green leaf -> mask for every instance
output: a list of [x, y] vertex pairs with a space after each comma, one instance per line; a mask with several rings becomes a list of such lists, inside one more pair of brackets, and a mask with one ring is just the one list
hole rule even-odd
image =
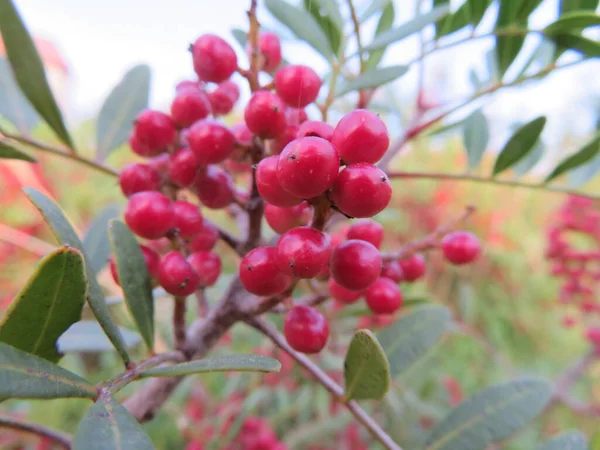
[[43, 65], [32, 39], [12, 1], [13, 0], [0, 0], [0, 31], [8, 59], [12, 67], [15, 78], [21, 90], [36, 110], [58, 136], [69, 148], [73, 147], [72, 141], [66, 128], [60, 111], [54, 98], [47, 80]]
[[224, 355], [168, 366], [155, 368], [141, 372], [140, 377], [154, 377], [183, 376], [201, 373], [220, 372], [279, 372], [281, 368], [281, 364], [275, 359], [263, 355], [243, 354], [238, 355]]
[[600, 43], [596, 41], [589, 39], [579, 35], [565, 32], [566, 33], [558, 33], [550, 35], [550, 38], [555, 42], [558, 47], [574, 50], [582, 54], [583, 56], [591, 58], [600, 56]]
[[599, 154], [587, 163], [569, 172], [567, 178], [569, 186], [575, 187], [579, 187], [585, 185], [589, 181], [593, 179], [600, 169], [600, 154]]
[[344, 83], [336, 92], [336, 97], [339, 97], [345, 94], [353, 91], [357, 91], [365, 89], [375, 88], [388, 83], [402, 76], [409, 70], [408, 66], [397, 65], [384, 68], [377, 68], [370, 70], [355, 78]]
[[488, 7], [492, 4], [492, 0], [466, 0], [454, 13], [450, 13], [439, 19], [437, 26], [437, 38], [455, 32], [468, 25], [472, 25], [475, 27], [480, 23]]
[[88, 411], [79, 425], [73, 441], [73, 450], [106, 450], [110, 449], [121, 450], [151, 450], [155, 448], [151, 441], [135, 418], [122, 406], [109, 396], [103, 394]]
[[548, 182], [569, 171], [585, 164], [592, 160], [600, 151], [600, 136], [597, 137], [580, 149], [579, 151], [563, 160], [551, 173], [544, 182]]
[[97, 158], [102, 161], [109, 155], [111, 151], [123, 144], [127, 139], [132, 129], [134, 121], [139, 113], [148, 107], [151, 73], [148, 65], [142, 64], [134, 67], [127, 72], [121, 80], [112, 90], [101, 107], [97, 121], [96, 129]]
[[539, 138], [546, 123], [546, 116], [540, 116], [527, 123], [522, 126], [513, 134], [499, 154], [494, 165], [493, 172], [494, 176], [506, 170], [517, 163], [525, 157], [528, 153], [534, 149], [535, 145]]
[[564, 433], [559, 436], [552, 439], [540, 447], [539, 450], [588, 450], [587, 438], [579, 431], [572, 430]]
[[242, 30], [238, 28], [232, 28], [231, 33], [240, 46], [244, 52], [246, 51], [247, 41], [247, 32]]
[[542, 140], [538, 139], [532, 151], [528, 153], [528, 155], [512, 167], [513, 172], [516, 177], [520, 177], [526, 174], [537, 165], [537, 164], [543, 157], [545, 153], [545, 146]]
[[5, 141], [0, 141], [0, 159], [10, 159], [21, 160], [34, 163], [37, 162], [37, 159], [25, 152], [10, 145]]
[[385, 353], [374, 334], [368, 330], [365, 329], [355, 332], [347, 352], [344, 364], [345, 392], [345, 396], [347, 400], [358, 399], [382, 399], [388, 391], [391, 384], [390, 367]]
[[34, 273], [12, 302], [0, 322], [0, 341], [26, 352], [54, 362], [58, 361], [61, 356], [56, 350], [56, 341], [72, 324], [80, 320], [87, 292], [87, 283], [83, 256], [78, 250], [68, 247], [63, 247], [52, 252], [40, 261]]
[[406, 370], [414, 363], [428, 352], [446, 329], [450, 320], [450, 313], [448, 309], [437, 306], [423, 306], [402, 317], [390, 326], [378, 332], [377, 336], [389, 360], [391, 376], [395, 378]]
[[487, 147], [489, 140], [489, 131], [487, 121], [484, 114], [479, 110], [477, 110], [464, 120], [463, 135], [463, 140], [468, 158], [468, 166], [470, 170], [478, 166]]
[[[395, 17], [395, 10], [393, 2], [389, 2], [385, 7], [381, 15], [375, 32], [375, 36], [378, 36], [392, 27]], [[366, 66], [367, 70], [377, 67], [383, 56], [385, 52], [386, 48], [381, 49], [377, 50], [371, 52], [367, 61]]]
[[503, 440], [522, 428], [540, 413], [549, 402], [552, 394], [552, 387], [548, 382], [538, 379], [523, 379], [489, 387], [463, 402], [453, 410], [439, 423], [434, 427], [426, 441], [426, 450], [480, 450], [486, 448], [490, 444]]
[[0, 398], [40, 399], [61, 398], [94, 398], [98, 395], [96, 389], [84, 379], [46, 360], [22, 351], [4, 343], [0, 343]]
[[392, 0], [373, 0], [369, 6], [361, 13], [359, 13], [358, 18], [360, 23], [366, 22], [368, 19], [379, 11], [385, 9]]
[[578, 10], [588, 10], [595, 11], [600, 3], [600, 0], [559, 0], [559, 9], [560, 15], [573, 11]]
[[143, 254], [139, 244], [135, 237], [130, 231], [125, 224], [117, 220], [111, 220], [109, 228], [110, 241], [116, 264], [120, 284], [123, 290], [127, 307], [149, 350], [153, 351], [154, 341], [154, 301], [153, 301], [151, 280]]
[[342, 40], [342, 34], [344, 22], [338, 7], [334, 0], [304, 0], [304, 9], [309, 12], [319, 25], [324, 33], [327, 37], [330, 45], [334, 53], [338, 54]]
[[26, 187], [24, 191], [28, 197], [40, 212], [46, 221], [50, 226], [57, 241], [61, 243], [74, 247], [81, 251], [84, 254], [87, 277], [89, 285], [88, 292], [88, 302], [96, 318], [111, 341], [124, 362], [128, 364], [131, 360], [128, 354], [122, 337], [117, 326], [112, 319], [105, 301], [103, 292], [96, 279], [84, 250], [82, 243], [61, 209], [49, 198], [35, 189]]
[[544, 31], [549, 34], [566, 31], [575, 30], [579, 30], [596, 25], [600, 25], [600, 16], [592, 12], [580, 11], [573, 11], [575, 12], [570, 12], [561, 16], [554, 22], [547, 26]]
[[[94, 321], [81, 321], [74, 324], [59, 338], [57, 343], [58, 349], [61, 353], [79, 352], [96, 353], [109, 351], [114, 348], [110, 341], [98, 323]], [[119, 327], [120, 332], [123, 338], [126, 348], [131, 348], [140, 344], [142, 340], [139, 334], [130, 330]]]
[[4, 117], [12, 123], [22, 134], [29, 135], [33, 129], [40, 121], [39, 116], [21, 92], [14, 78], [12, 70], [8, 61], [4, 58], [0, 58], [0, 116]]
[[333, 57], [333, 52], [329, 44], [327, 37], [311, 14], [282, 0], [265, 0], [265, 5], [271, 14], [280, 22], [291, 30], [296, 37], [310, 45], [322, 55], [329, 60]]
[[119, 206], [115, 204], [109, 204], [98, 213], [89, 226], [83, 237], [83, 245], [87, 257], [91, 265], [91, 269], [96, 274], [105, 267], [110, 255], [110, 245], [108, 235], [108, 224], [110, 220], [118, 216], [120, 212]]

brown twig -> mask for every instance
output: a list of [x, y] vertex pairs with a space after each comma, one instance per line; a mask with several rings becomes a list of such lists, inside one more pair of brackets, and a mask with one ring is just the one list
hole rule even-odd
[[255, 137], [251, 150], [251, 154], [253, 165], [251, 177], [251, 190], [250, 197], [247, 208], [248, 218], [248, 230], [247, 239], [242, 248], [242, 254], [245, 254], [249, 251], [257, 247], [260, 243], [262, 235], [262, 220], [264, 212], [264, 202], [258, 190], [256, 182], [256, 166], [260, 161], [264, 154], [264, 147], [262, 141]]
[[251, 0], [251, 4], [247, 14], [249, 21], [249, 27], [248, 40], [250, 47], [250, 69], [244, 73], [249, 83], [251, 91], [253, 92], [261, 88], [258, 79], [260, 52], [258, 46], [260, 24], [257, 19], [256, 11], [257, 7], [257, 0]]
[[600, 416], [600, 406], [588, 404], [573, 398], [569, 394], [570, 388], [578, 381], [594, 361], [598, 360], [598, 356], [594, 350], [591, 350], [567, 369], [558, 377], [555, 383], [555, 389], [552, 400], [548, 407], [558, 403], [562, 403], [576, 413], [582, 415], [591, 415]]
[[[302, 305], [307, 306], [314, 307], [318, 306], [330, 298], [328, 294], [316, 294], [295, 299], [294, 300], [294, 305]], [[269, 312], [278, 313], [284, 313], [290, 309], [281, 304], [278, 305], [270, 309]]]
[[204, 317], [207, 313], [208, 309], [208, 305], [206, 297], [206, 293], [204, 288], [200, 288], [196, 290], [195, 295], [197, 302], [197, 314], [199, 318]]
[[8, 428], [17, 431], [36, 435], [49, 440], [56, 445], [64, 449], [71, 449], [71, 437], [65, 434], [34, 423], [18, 421], [10, 417], [4, 416], [0, 416], [0, 428]]
[[186, 310], [186, 297], [174, 297], [173, 316], [173, 326], [174, 344], [176, 349], [181, 349], [185, 345], [186, 339], [186, 324], [185, 320]]

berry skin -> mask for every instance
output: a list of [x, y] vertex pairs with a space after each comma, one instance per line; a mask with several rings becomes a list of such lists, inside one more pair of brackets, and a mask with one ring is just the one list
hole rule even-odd
[[287, 125], [285, 114], [285, 105], [277, 95], [267, 91], [258, 91], [253, 94], [245, 109], [244, 116], [247, 125], [251, 132], [265, 139], [279, 137], [285, 130]]
[[358, 240], [348, 240], [337, 247], [332, 254], [330, 264], [331, 274], [333, 278], [338, 284], [346, 289], [353, 291], [362, 291], [366, 289], [378, 279], [382, 268], [382, 259], [379, 250], [369, 242]]
[[291, 207], [286, 208], [280, 207], [266, 203], [265, 208], [264, 215], [267, 222], [272, 229], [277, 233], [282, 234], [295, 227], [304, 226], [310, 221], [312, 214], [312, 210], [306, 202], [302, 202], [301, 204]]
[[188, 187], [192, 185], [198, 174], [200, 168], [200, 164], [192, 151], [188, 148], [182, 148], [170, 157], [168, 168], [168, 175], [169, 179], [179, 186], [182, 187]]
[[266, 202], [279, 207], [289, 207], [299, 205], [303, 200], [295, 196], [284, 190], [279, 181], [277, 173], [278, 167], [279, 156], [273, 155], [260, 161], [256, 169], [256, 182], [258, 190], [260, 194]]
[[239, 87], [232, 81], [228, 80], [218, 85], [218, 86], [215, 90], [208, 94], [208, 97], [212, 110], [214, 116], [229, 114], [231, 112], [240, 95]]
[[334, 130], [332, 126], [324, 122], [320, 121], [308, 120], [301, 124], [297, 132], [296, 137], [299, 138], [312, 136], [315, 137], [319, 137], [328, 141], [331, 142]]
[[417, 280], [422, 277], [425, 273], [426, 269], [425, 258], [420, 254], [415, 254], [410, 257], [406, 259], [399, 261], [400, 266], [403, 272], [404, 277], [404, 281], [413, 282]]
[[231, 46], [223, 39], [218, 36], [211, 34], [206, 34], [199, 37], [194, 43], [191, 48], [193, 59], [193, 64], [195, 72], [202, 81], [220, 83], [228, 79], [237, 70], [237, 57], [235, 52]]
[[145, 147], [149, 153], [143, 156], [154, 155], [160, 153], [170, 146], [174, 144], [176, 137], [176, 129], [172, 119], [167, 115], [161, 112], [153, 110], [145, 110], [138, 115], [135, 121], [134, 128], [135, 135], [140, 145]]
[[194, 89], [198, 90], [201, 89], [201, 85], [202, 84], [197, 81], [187, 80], [179, 82], [175, 87], [175, 91], [177, 95], [178, 94], [183, 91], [189, 89]]
[[342, 170], [337, 177], [331, 189], [331, 198], [339, 210], [351, 217], [362, 218], [371, 217], [377, 214], [386, 208], [390, 201], [392, 193], [391, 185], [386, 174], [378, 168], [370, 164], [362, 163], [359, 163], [348, 166]]
[[443, 239], [441, 243], [442, 251], [446, 259], [451, 263], [457, 265], [461, 265], [471, 263], [479, 256], [481, 249], [479, 239], [472, 233], [464, 231], [458, 231], [447, 234]]
[[329, 336], [329, 327], [326, 319], [320, 312], [313, 308], [302, 305], [296, 305], [286, 315], [284, 321], [284, 335], [289, 345], [295, 350], [302, 353], [313, 354], [320, 352], [326, 344]]
[[403, 300], [400, 290], [395, 282], [388, 278], [380, 278], [368, 288], [365, 295], [365, 298], [367, 305], [372, 312], [376, 314], [390, 314], [395, 312], [401, 307]]
[[259, 247], [249, 252], [242, 260], [240, 264], [239, 271], [240, 281], [249, 293], [259, 296], [271, 296], [281, 294], [290, 286], [292, 279], [278, 269], [276, 262], [276, 250], [272, 247]]
[[276, 72], [274, 79], [276, 92], [283, 101], [291, 107], [300, 108], [304, 107], [315, 101], [319, 93], [321, 86], [321, 80], [317, 73], [310, 67], [301, 65], [289, 65]]
[[339, 169], [339, 157], [333, 146], [326, 140], [316, 137], [307, 137], [296, 139], [289, 143], [280, 154], [277, 169], [277, 177], [281, 185], [286, 191], [295, 196], [306, 199], [315, 197], [326, 191], [335, 182]]
[[296, 138], [299, 127], [296, 125], [290, 125], [288, 124], [284, 132], [279, 136], [271, 141], [269, 149], [273, 155], [280, 154], [287, 145]]
[[211, 104], [206, 94], [202, 91], [196, 88], [188, 88], [178, 92], [171, 105], [171, 116], [176, 125], [181, 128], [188, 127], [197, 121], [206, 118], [211, 112]]
[[124, 167], [119, 174], [119, 181], [122, 192], [127, 197], [138, 192], [147, 191], [155, 191], [160, 189], [161, 183], [161, 177], [158, 171], [149, 165], [138, 163], [131, 163]]
[[388, 149], [389, 143], [389, 134], [386, 126], [379, 116], [367, 110], [359, 109], [349, 113], [342, 118], [334, 130], [332, 141], [345, 164], [352, 164], [362, 162], [374, 164], [380, 160]]
[[[275, 33], [269, 32], [261, 32], [259, 36], [258, 48], [261, 56], [259, 65], [263, 71], [270, 73], [277, 69], [281, 63], [282, 59], [281, 46], [279, 37]], [[248, 48], [248, 56], [251, 57], [251, 50]]]
[[388, 278], [398, 283], [402, 282], [405, 278], [403, 269], [398, 261], [392, 261], [384, 265], [381, 272], [381, 277]]
[[332, 298], [341, 303], [348, 304], [356, 303], [364, 293], [361, 291], [351, 291], [341, 286], [331, 277], [328, 281], [328, 291]]
[[144, 157], [148, 157], [160, 152], [161, 150], [157, 152], [152, 152], [151, 148], [141, 142], [135, 133], [135, 129], [131, 134], [128, 140], [128, 143], [132, 151], [138, 155]]
[[187, 259], [199, 277], [199, 287], [205, 287], [212, 286], [220, 276], [222, 265], [220, 257], [215, 253], [208, 251], [193, 252]]
[[294, 228], [281, 236], [276, 246], [277, 253], [276, 260], [277, 265], [281, 271], [291, 276], [299, 278], [312, 278], [318, 275], [328, 264], [331, 254], [331, 250], [329, 237], [324, 233], [314, 228], [305, 226]]
[[353, 223], [348, 230], [347, 235], [347, 239], [357, 239], [369, 242], [377, 248], [380, 248], [384, 237], [384, 229], [381, 224], [373, 220], [365, 219]]
[[159, 266], [158, 277], [160, 285], [170, 294], [178, 296], [186, 296], [191, 294], [198, 288], [199, 282], [199, 277], [190, 263], [184, 258], [182, 254], [177, 251], [172, 251], [163, 256]]
[[205, 173], [200, 174], [195, 182], [195, 186], [199, 199], [203, 205], [211, 209], [220, 209], [225, 207], [232, 203], [235, 195], [235, 187], [231, 178], [225, 171], [218, 167], [210, 164], [206, 169]]
[[[157, 278], [160, 261], [160, 256], [154, 250], [149, 247], [140, 244], [140, 248], [142, 252], [149, 275], [153, 279]], [[114, 257], [110, 259], [109, 265], [110, 271], [114, 281], [120, 286], [116, 264]]]
[[184, 201], [176, 201], [172, 203], [173, 213], [175, 220], [175, 224], [180, 236], [186, 239], [192, 238], [203, 229], [203, 218], [197, 205]]
[[291, 125], [299, 125], [303, 123], [308, 120], [307, 112], [302, 108], [297, 108], [286, 106], [285, 111], [285, 115], [287, 123]]
[[230, 129], [235, 139], [238, 146], [246, 147], [250, 147], [252, 144], [252, 133], [244, 122], [240, 122], [240, 123], [233, 125]]
[[234, 136], [229, 129], [220, 123], [213, 120], [202, 120], [194, 124], [190, 129], [188, 136], [189, 147], [196, 157], [199, 164], [203, 166], [222, 162], [230, 156], [234, 150], [236, 141]]
[[170, 155], [166, 153], [162, 153], [158, 155], [153, 157], [152, 157], [147, 160], [147, 164], [156, 170], [161, 176], [161, 178], [166, 178], [168, 175], [168, 168], [170, 159]]
[[126, 223], [133, 233], [141, 237], [148, 239], [157, 239], [164, 236], [175, 227], [172, 204], [168, 198], [159, 192], [149, 191], [151, 192], [140, 192], [135, 194], [130, 197], [126, 206], [124, 215]]
[[194, 252], [209, 251], [213, 249], [217, 242], [219, 238], [219, 231], [211, 224], [204, 221], [203, 224], [202, 229], [194, 236], [189, 245], [190, 250]]

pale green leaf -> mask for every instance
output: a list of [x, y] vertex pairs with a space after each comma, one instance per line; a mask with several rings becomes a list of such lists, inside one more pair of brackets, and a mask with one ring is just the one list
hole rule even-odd
[[336, 97], [339, 97], [349, 92], [375, 88], [383, 85], [395, 80], [403, 75], [408, 71], [409, 67], [399, 65], [382, 68], [376, 68], [368, 71], [351, 80], [345, 82], [336, 92]]
[[540, 447], [539, 450], [588, 450], [587, 438], [579, 431], [568, 431], [550, 440]]
[[117, 217], [121, 211], [117, 204], [109, 204], [98, 213], [90, 224], [83, 238], [83, 246], [92, 270], [96, 274], [106, 266], [110, 255], [110, 245], [108, 235], [108, 224], [110, 220]]
[[476, 110], [464, 120], [463, 135], [463, 141], [468, 157], [468, 166], [470, 170], [477, 167], [480, 163], [489, 141], [489, 131], [487, 121], [484, 114], [480, 110]]
[[[98, 353], [113, 350], [113, 346], [100, 326], [97, 322], [84, 320], [73, 324], [65, 333], [61, 335], [57, 342], [58, 350], [62, 353], [78, 352], [89, 353]], [[123, 338], [126, 348], [131, 348], [139, 345], [142, 341], [141, 336], [137, 333], [130, 330], [119, 327], [120, 334]]]
[[[395, 8], [393, 2], [389, 2], [385, 7], [381, 15], [375, 32], [375, 36], [377, 36], [388, 30], [392, 27], [395, 17]], [[366, 65], [367, 70], [375, 68], [379, 63], [383, 57], [385, 52], [386, 48], [381, 49], [370, 52]]]
[[13, 124], [23, 135], [29, 135], [33, 129], [40, 121], [39, 116], [34, 109], [21, 92], [16, 82], [8, 60], [4, 58], [0, 58], [0, 116], [5, 118]]

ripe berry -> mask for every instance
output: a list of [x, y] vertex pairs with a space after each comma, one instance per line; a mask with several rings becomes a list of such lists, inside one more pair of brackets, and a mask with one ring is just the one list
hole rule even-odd
[[203, 229], [203, 219], [198, 206], [186, 201], [176, 201], [172, 203], [173, 213], [175, 221], [175, 226], [180, 234], [185, 240], [193, 237]]
[[220, 257], [215, 253], [208, 251], [193, 252], [187, 259], [198, 275], [199, 277], [199, 287], [205, 287], [212, 286], [220, 276], [222, 265]]
[[377, 248], [368, 242], [359, 240], [349, 240], [339, 245], [333, 252], [330, 263], [331, 274], [334, 280], [341, 286], [352, 291], [361, 291], [366, 289], [377, 280], [380, 274], [382, 265], [382, 259], [380, 253]]
[[306, 199], [318, 196], [324, 192], [335, 182], [339, 169], [339, 158], [336, 151], [328, 141], [317, 137], [306, 137], [300, 139], [296, 139], [288, 144], [280, 154], [277, 170], [277, 177], [282, 187], [292, 195]]
[[296, 125], [292, 125], [288, 124], [284, 132], [279, 136], [275, 139], [271, 140], [269, 149], [271, 153], [275, 155], [280, 154], [285, 147], [292, 141], [296, 138], [299, 127]]
[[320, 121], [308, 120], [301, 124], [297, 132], [296, 137], [299, 138], [312, 136], [315, 137], [319, 137], [331, 142], [333, 133], [333, 127], [325, 122]]
[[341, 286], [331, 277], [328, 281], [328, 291], [331, 297], [340, 303], [349, 304], [355, 303], [363, 295], [363, 291], [352, 291], [345, 288]]
[[420, 254], [415, 254], [404, 260], [399, 261], [400, 266], [403, 272], [404, 280], [408, 282], [412, 282], [422, 277], [425, 273], [426, 269], [425, 258]]
[[175, 90], [176, 94], [178, 94], [183, 91], [189, 89], [193, 89], [200, 90], [201, 88], [201, 83], [196, 80], [196, 81], [189, 80], [185, 80], [180, 82], [175, 86]]
[[161, 185], [161, 178], [159, 173], [152, 167], [146, 164], [136, 163], [130, 163], [122, 169], [119, 175], [119, 181], [122, 192], [125, 196], [129, 196], [135, 193], [145, 191], [152, 191], [159, 190]]
[[[271, 32], [261, 32], [259, 36], [258, 48], [260, 53], [260, 62], [259, 67], [265, 72], [270, 73], [277, 69], [281, 63], [282, 59], [280, 40], [276, 34]], [[251, 49], [248, 47], [248, 55], [251, 59]]]
[[289, 345], [295, 350], [302, 353], [312, 354], [320, 352], [326, 344], [329, 336], [329, 327], [326, 319], [320, 312], [313, 308], [302, 305], [296, 305], [286, 315], [284, 321], [284, 335]]
[[347, 239], [357, 239], [369, 242], [378, 248], [380, 248], [384, 237], [384, 229], [381, 224], [373, 220], [365, 219], [353, 223], [348, 230], [347, 235]]
[[331, 250], [329, 238], [326, 234], [314, 228], [305, 226], [294, 228], [281, 236], [276, 246], [276, 262], [280, 270], [288, 275], [300, 278], [312, 278], [318, 275], [328, 264], [331, 254]]
[[267, 222], [272, 229], [277, 233], [282, 234], [295, 227], [306, 225], [312, 217], [312, 210], [306, 202], [302, 202], [301, 204], [289, 208], [280, 207], [267, 203], [265, 207], [264, 215]]
[[235, 138], [237, 146], [250, 147], [252, 144], [252, 133], [244, 122], [240, 122], [240, 123], [233, 125], [230, 129]]
[[331, 198], [338, 209], [348, 216], [360, 218], [371, 217], [377, 214], [388, 206], [392, 194], [391, 185], [387, 176], [385, 173], [373, 165], [364, 163], [358, 163], [348, 166], [342, 170], [336, 178], [331, 190]]
[[281, 207], [290, 207], [300, 204], [302, 200], [283, 189], [279, 181], [277, 174], [279, 156], [273, 155], [260, 161], [256, 169], [256, 182], [259, 193], [265, 201], [273, 205]]
[[134, 131], [137, 141], [148, 153], [142, 156], [155, 155], [163, 151], [168, 147], [174, 144], [176, 137], [176, 129], [172, 119], [167, 115], [161, 112], [153, 110], [145, 110], [138, 115], [135, 121], [134, 127]]
[[194, 69], [201, 81], [220, 83], [228, 79], [237, 70], [237, 57], [235, 52], [231, 46], [223, 39], [218, 36], [211, 34], [205, 34], [197, 39], [191, 47]]
[[472, 233], [464, 231], [457, 231], [447, 234], [442, 240], [441, 246], [444, 256], [450, 263], [458, 265], [467, 264], [475, 260], [479, 256], [481, 249], [479, 239]]
[[167, 153], [162, 153], [158, 155], [147, 159], [147, 164], [156, 170], [164, 180], [168, 175], [168, 168], [170, 160], [170, 155]]
[[158, 277], [160, 285], [170, 294], [178, 296], [186, 296], [191, 294], [198, 288], [199, 282], [199, 277], [193, 268], [179, 251], [173, 251], [166, 254], [162, 259], [159, 268]]
[[180, 91], [171, 104], [171, 116], [176, 125], [182, 128], [188, 127], [197, 121], [206, 118], [211, 112], [211, 104], [206, 94], [202, 91], [196, 88], [189, 88]]
[[600, 328], [588, 328], [586, 331], [585, 336], [588, 341], [595, 346], [600, 346]]
[[229, 157], [234, 150], [236, 141], [234, 136], [229, 129], [222, 124], [213, 120], [202, 120], [194, 124], [190, 129], [188, 136], [188, 143], [197, 160], [200, 165], [204, 165], [220, 163]]
[[389, 314], [393, 313], [401, 307], [403, 300], [400, 290], [395, 282], [388, 278], [380, 278], [367, 289], [365, 297], [366, 303], [370, 310], [376, 314]]
[[239, 87], [232, 81], [228, 80], [218, 85], [216, 89], [208, 94], [208, 97], [212, 110], [214, 116], [229, 114], [231, 112], [240, 95]]
[[[151, 279], [157, 278], [160, 261], [160, 256], [154, 250], [147, 246], [140, 244], [140, 248], [142, 252], [149, 275]], [[116, 264], [114, 257], [112, 257], [109, 262], [109, 266], [112, 277], [116, 284], [120, 285]]]
[[389, 278], [397, 283], [399, 283], [405, 279], [404, 272], [399, 262], [397, 261], [392, 261], [383, 265], [381, 273], [381, 277]]
[[297, 108], [286, 106], [285, 111], [286, 120], [288, 124], [293, 125], [299, 125], [305, 122], [308, 118], [306, 111], [302, 108]]
[[209, 165], [204, 173], [199, 174], [195, 184], [198, 197], [203, 205], [211, 209], [220, 209], [225, 207], [232, 203], [235, 195], [235, 187], [231, 178], [225, 171], [218, 167], [213, 165]]
[[205, 221], [203, 223], [202, 229], [194, 236], [189, 245], [189, 247], [193, 252], [208, 251], [212, 250], [216, 244], [219, 238], [219, 231], [211, 224]]
[[179, 186], [182, 187], [188, 187], [193, 183], [197, 176], [200, 166], [199, 162], [192, 151], [188, 148], [182, 148], [170, 157], [168, 169], [168, 175], [169, 179]]
[[[148, 157], [154, 154], [152, 150], [146, 145], [141, 143], [134, 130], [129, 137], [128, 143], [132, 151], [138, 155], [144, 157]], [[163, 150], [159, 150], [159, 152], [161, 151]]]
[[239, 271], [240, 280], [247, 291], [252, 294], [260, 296], [271, 296], [283, 293], [291, 284], [291, 277], [285, 274], [278, 269], [276, 262], [276, 250], [272, 247], [259, 247], [249, 252], [242, 260], [240, 264]]
[[276, 92], [283, 101], [288, 105], [297, 108], [304, 107], [315, 101], [319, 93], [321, 86], [321, 80], [318, 74], [312, 68], [302, 65], [289, 65], [276, 72], [274, 79]]
[[253, 94], [246, 107], [244, 115], [245, 121], [249, 129], [255, 134], [262, 138], [276, 138], [284, 132], [287, 125], [285, 115], [285, 105], [277, 95], [267, 91], [258, 91]]
[[127, 224], [131, 231], [141, 237], [148, 239], [157, 239], [166, 235], [175, 225], [171, 201], [165, 196], [158, 192], [151, 191], [136, 193], [130, 197], [126, 206], [124, 216]]
[[386, 126], [379, 116], [367, 110], [359, 109], [349, 113], [342, 118], [334, 130], [332, 142], [338, 151], [343, 162], [347, 164], [352, 164], [362, 162], [373, 164], [380, 160], [387, 150], [389, 145], [389, 134]]

